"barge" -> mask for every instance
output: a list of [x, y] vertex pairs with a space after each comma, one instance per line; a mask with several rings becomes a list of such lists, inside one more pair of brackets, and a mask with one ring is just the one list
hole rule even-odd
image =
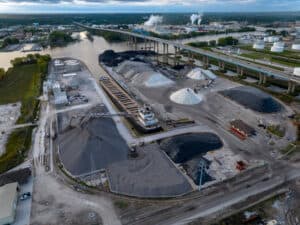
[[150, 133], [158, 131], [162, 129], [154, 113], [150, 107], [145, 105], [146, 106], [141, 106], [112, 78], [109, 76], [102, 76], [99, 80], [100, 84], [105, 91], [109, 96], [115, 105], [121, 110], [125, 112], [128, 116], [127, 118], [139, 132], [144, 133]]

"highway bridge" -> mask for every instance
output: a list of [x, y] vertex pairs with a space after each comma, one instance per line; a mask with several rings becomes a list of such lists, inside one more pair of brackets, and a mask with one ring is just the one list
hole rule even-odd
[[169, 54], [169, 46], [173, 46], [175, 54], [174, 60], [178, 59], [179, 50], [183, 50], [187, 52], [190, 58], [194, 55], [199, 55], [203, 57], [203, 62], [204, 66], [209, 66], [209, 59], [217, 60], [218, 64], [221, 69], [225, 68], [225, 64], [235, 65], [237, 67], [237, 71], [239, 75], [243, 75], [244, 69], [249, 70], [255, 72], [259, 75], [259, 84], [265, 84], [268, 76], [269, 77], [288, 81], [288, 92], [291, 93], [295, 91], [296, 85], [300, 84], [300, 78], [296, 77], [292, 73], [288, 73], [284, 71], [277, 70], [266, 66], [260, 65], [244, 60], [239, 59], [226, 55], [205, 50], [182, 44], [178, 42], [145, 35], [132, 32], [124, 30], [115, 29], [97, 28], [89, 26], [79, 23], [75, 22], [74, 24], [83, 28], [91, 30], [95, 30], [111, 32], [118, 33], [129, 37], [130, 42], [134, 45], [137, 51], [137, 39], [143, 39], [146, 47], [147, 42], [155, 44], [152, 47], [159, 52], [159, 45], [163, 45], [163, 54]]

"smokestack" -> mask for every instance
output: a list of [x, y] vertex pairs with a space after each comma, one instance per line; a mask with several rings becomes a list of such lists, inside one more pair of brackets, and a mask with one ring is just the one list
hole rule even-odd
[[200, 25], [202, 21], [202, 14], [192, 14], [190, 17], [191, 23], [192, 25], [196, 24]]
[[146, 26], [155, 26], [162, 23], [163, 19], [163, 17], [161, 16], [155, 15], [151, 15], [148, 20], [143, 24]]

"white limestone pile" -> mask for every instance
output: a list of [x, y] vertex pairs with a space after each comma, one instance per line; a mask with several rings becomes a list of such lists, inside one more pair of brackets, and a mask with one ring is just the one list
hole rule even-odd
[[156, 87], [165, 86], [173, 84], [173, 81], [169, 79], [163, 75], [159, 73], [154, 72], [154, 73], [150, 75], [148, 79], [144, 83], [146, 87]]
[[200, 68], [196, 68], [192, 70], [191, 70], [187, 75], [188, 78], [196, 80], [205, 80], [205, 77], [202, 73], [201, 69]]
[[185, 89], [181, 89], [171, 94], [170, 99], [172, 101], [178, 104], [191, 105], [199, 104], [202, 100], [203, 98], [202, 96], [197, 94], [190, 88], [183, 88]]

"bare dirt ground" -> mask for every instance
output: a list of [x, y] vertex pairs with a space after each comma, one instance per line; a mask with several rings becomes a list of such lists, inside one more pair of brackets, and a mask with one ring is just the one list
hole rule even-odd
[[6, 141], [7, 141], [9, 134], [13, 131], [9, 129], [16, 123], [16, 122], [20, 114], [21, 103], [19, 101], [18, 103], [12, 104], [0, 105], [0, 151], [0, 155], [4, 153]]
[[90, 195], [78, 192], [67, 186], [54, 176], [49, 174], [45, 174], [38, 176], [35, 180], [34, 193], [33, 198], [31, 216], [31, 225], [55, 225], [59, 224], [70, 225], [80, 225], [84, 224], [91, 225], [99, 225], [106, 224], [117, 225], [121, 224], [114, 211], [114, 207], [110, 199], [100, 196]]

